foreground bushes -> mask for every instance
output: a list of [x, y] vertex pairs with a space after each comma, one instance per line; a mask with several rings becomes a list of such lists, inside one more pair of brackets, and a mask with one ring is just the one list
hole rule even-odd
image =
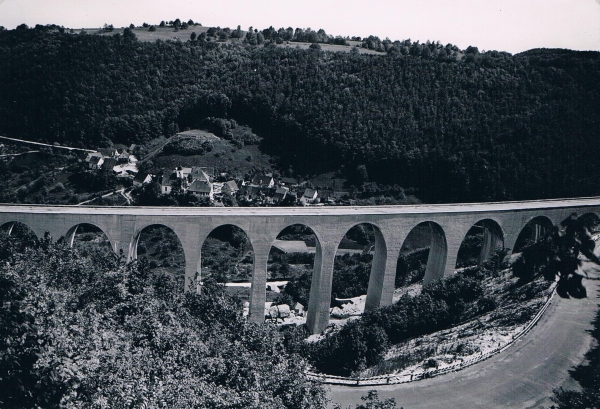
[[4, 408], [38, 407], [85, 408], [129, 408], [146, 401], [148, 407], [191, 408], [300, 408], [325, 407], [325, 390], [303, 377], [304, 361], [286, 353], [276, 330], [269, 326], [252, 324], [243, 319], [238, 301], [226, 294], [221, 286], [205, 282], [201, 294], [182, 294], [182, 283], [167, 274], [151, 273], [143, 262], [127, 264], [117, 256], [107, 253], [83, 256], [76, 250], [46, 240], [24, 248], [12, 238], [1, 235], [0, 248], [12, 250], [1, 254], [0, 283], [0, 406]]
[[348, 323], [338, 332], [314, 344], [305, 344], [303, 348], [293, 347], [301, 350], [305, 357], [311, 361], [318, 370], [330, 374], [346, 376], [376, 364], [381, 361], [385, 352], [390, 345], [402, 342], [410, 338], [440, 330], [495, 308], [494, 302], [483, 297], [483, 291], [480, 282], [487, 271], [482, 268], [467, 271], [444, 280], [437, 281], [424, 288], [421, 294], [414, 296], [405, 295], [394, 305], [368, 312], [359, 319]]

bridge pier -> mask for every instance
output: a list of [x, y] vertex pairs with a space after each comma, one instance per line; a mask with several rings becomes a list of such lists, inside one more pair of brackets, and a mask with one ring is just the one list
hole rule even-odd
[[457, 253], [460, 246], [460, 241], [457, 248], [452, 247], [453, 252], [449, 260], [448, 257], [448, 248], [444, 232], [440, 226], [430, 222], [429, 224], [431, 231], [430, 251], [429, 252], [423, 284], [426, 285], [435, 280], [454, 273]]
[[199, 245], [189, 245], [189, 244], [183, 247], [184, 252], [185, 264], [185, 272], [184, 291], [198, 291], [200, 283], [195, 281], [198, 276], [198, 281], [201, 281], [201, 277], [196, 275], [201, 271], [200, 259], [201, 261], [201, 251]]
[[375, 228], [375, 248], [369, 280], [365, 305], [365, 312], [381, 306], [387, 306], [392, 304], [393, 294], [395, 287], [395, 280], [397, 263], [400, 249], [396, 246], [389, 246], [384, 238], [379, 229]]
[[314, 271], [312, 278], [310, 291], [306, 325], [312, 334], [316, 334], [324, 330], [328, 326], [332, 289], [332, 283], [334, 262], [337, 249], [339, 243], [336, 240], [328, 241], [323, 240], [320, 244], [318, 241], [315, 257]]
[[266, 291], [267, 275], [267, 268], [268, 258], [271, 247], [271, 242], [266, 243], [253, 243], [254, 258], [253, 265], [253, 270], [249, 306], [249, 317], [250, 321], [258, 323], [264, 322], [265, 314]]
[[479, 257], [478, 265], [482, 265], [489, 260], [493, 256], [495, 251], [503, 248], [503, 240], [502, 233], [497, 229], [500, 229], [489, 220], [483, 220], [483, 242], [481, 251]]

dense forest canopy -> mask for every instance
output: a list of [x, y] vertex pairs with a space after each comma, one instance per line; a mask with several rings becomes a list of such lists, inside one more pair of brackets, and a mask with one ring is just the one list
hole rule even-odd
[[417, 188], [419, 198], [429, 202], [483, 201], [600, 195], [600, 171], [594, 160], [600, 144], [600, 53], [539, 49], [515, 55], [495, 51], [481, 52], [474, 46], [457, 54], [455, 46], [407, 41], [378, 43], [376, 38], [368, 38], [364, 46], [387, 51], [377, 55], [279, 47], [269, 39], [257, 47], [243, 42], [219, 43], [202, 36], [190, 41], [138, 42], [133, 33], [102, 35], [70, 34], [22, 27], [0, 33], [0, 134], [32, 140], [66, 143], [88, 147], [119, 143], [137, 143], [200, 125], [206, 117], [225, 118], [252, 126], [263, 139], [264, 147], [279, 158], [279, 167], [304, 174], [340, 169], [349, 180]]

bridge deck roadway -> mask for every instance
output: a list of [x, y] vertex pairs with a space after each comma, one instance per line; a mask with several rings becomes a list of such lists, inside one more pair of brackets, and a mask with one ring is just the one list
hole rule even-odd
[[167, 216], [186, 215], [190, 216], [199, 215], [213, 216], [228, 215], [244, 216], [257, 215], [274, 215], [281, 216], [292, 215], [296, 216], [357, 215], [371, 214], [376, 215], [399, 214], [451, 213], [460, 212], [485, 212], [563, 208], [595, 205], [599, 203], [600, 197], [588, 197], [590, 198], [556, 199], [524, 201], [477, 203], [438, 204], [415, 205], [375, 206], [318, 206], [296, 207], [265, 207], [261, 208], [243, 207], [209, 207], [203, 208], [191, 207], [89, 207], [0, 204], [0, 212], [13, 213], [58, 214], [137, 215], [148, 215]]
[[600, 289], [600, 273], [588, 270], [590, 275], [597, 280], [583, 280], [589, 297], [584, 299], [565, 299], [555, 296], [550, 306], [536, 326], [527, 335], [505, 351], [489, 359], [457, 372], [434, 378], [406, 384], [376, 387], [357, 387], [331, 386], [332, 400], [341, 404], [344, 408], [351, 403], [353, 408], [369, 390], [378, 389], [380, 399], [394, 397], [399, 407], [406, 409], [501, 408], [538, 408], [542, 405], [549, 407], [553, 389], [562, 386], [568, 389], [577, 389], [578, 385], [569, 375], [568, 370], [581, 363], [593, 340], [588, 332], [592, 327], [591, 323], [598, 308]]

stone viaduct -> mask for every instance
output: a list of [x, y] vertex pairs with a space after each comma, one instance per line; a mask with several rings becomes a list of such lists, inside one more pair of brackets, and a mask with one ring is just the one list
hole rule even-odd
[[168, 227], [178, 236], [184, 251], [186, 263], [186, 290], [194, 289], [195, 278], [200, 270], [202, 245], [210, 233], [219, 226], [232, 225], [241, 228], [247, 235], [253, 248], [254, 258], [250, 302], [250, 319], [259, 322], [263, 321], [266, 295], [267, 261], [272, 244], [280, 232], [289, 225], [302, 224], [312, 229], [317, 239], [317, 244], [307, 317], [308, 329], [316, 334], [328, 325], [334, 258], [340, 242], [349, 229], [358, 224], [370, 224], [375, 232], [375, 246], [366, 304], [367, 309], [392, 304], [397, 262], [403, 243], [414, 227], [427, 228], [430, 233], [430, 251], [424, 279], [425, 283], [454, 273], [459, 249], [468, 231], [476, 224], [483, 227], [484, 242], [479, 261], [485, 261], [497, 247], [513, 250], [520, 233], [525, 232], [534, 238], [564, 220], [572, 213], [600, 215], [600, 198], [586, 198], [536, 201], [468, 204], [361, 207], [225, 208], [80, 207], [66, 206], [0, 205], [0, 226], [6, 228], [15, 222], [25, 223], [39, 238], [47, 232], [55, 239], [63, 237], [72, 243], [77, 226], [81, 224], [93, 224], [104, 232], [116, 253], [122, 250], [129, 260], [137, 257], [137, 245], [142, 230], [152, 225], [162, 225]]

